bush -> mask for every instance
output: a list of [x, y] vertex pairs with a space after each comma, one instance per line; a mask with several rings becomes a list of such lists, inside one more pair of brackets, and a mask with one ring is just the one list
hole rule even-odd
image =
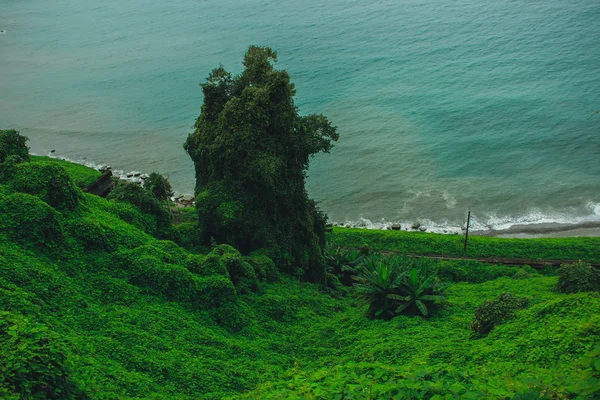
[[225, 304], [235, 303], [236, 299], [236, 291], [234, 286], [228, 278], [216, 275], [204, 277], [197, 279], [198, 286], [198, 290], [200, 294], [200, 302], [207, 308], [219, 307]]
[[62, 218], [60, 214], [46, 203], [36, 197], [23, 193], [15, 193], [0, 200], [0, 232], [5, 232], [10, 239], [25, 244], [42, 245], [48, 247], [52, 247], [63, 239], [63, 233]]
[[[328, 274], [329, 275], [334, 275], [341, 284], [345, 286], [352, 286], [353, 282], [352, 276], [355, 268], [365, 256], [360, 252], [356, 250], [348, 250], [338, 246], [334, 246], [328, 241], [323, 251], [323, 256]], [[328, 282], [337, 281], [328, 275], [327, 280]]]
[[106, 227], [97, 221], [89, 217], [70, 220], [65, 223], [65, 230], [68, 234], [70, 236], [76, 239], [84, 245], [85, 249], [90, 250], [98, 250], [112, 252], [118, 247], [117, 239], [110, 227]]
[[188, 256], [186, 263], [186, 267], [192, 272], [201, 276], [218, 275], [229, 277], [229, 273], [226, 268], [221, 262], [221, 257], [219, 254], [211, 253], [207, 256], [197, 255], [192, 255]]
[[21, 163], [22, 161], [20, 157], [13, 155], [7, 157], [3, 163], [0, 163], [0, 183], [8, 183], [14, 176], [16, 172], [17, 168], [17, 164]]
[[529, 302], [527, 298], [517, 297], [507, 292], [494, 299], [485, 301], [475, 310], [475, 318], [471, 325], [471, 330], [475, 333], [481, 335], [485, 335], [491, 331], [496, 326], [514, 317], [517, 310], [526, 308]]
[[147, 288], [154, 292], [164, 295], [170, 300], [197, 305], [201, 297], [194, 275], [190, 273], [187, 269], [181, 266], [172, 264], [168, 264], [154, 257], [148, 256], [144, 256], [133, 259], [127, 268], [130, 283]]
[[240, 293], [256, 292], [258, 289], [258, 279], [252, 266], [243, 258], [239, 252], [236, 253], [228, 252], [221, 256], [221, 262], [225, 267], [229, 273], [231, 281]]
[[71, 379], [69, 370], [66, 365], [66, 357], [57, 345], [58, 335], [51, 331], [44, 325], [29, 322], [26, 318], [12, 312], [0, 311], [0, 365], [0, 386], [19, 394], [22, 399], [77, 399], [86, 398]]
[[108, 206], [107, 210], [125, 222], [153, 236], [157, 234], [157, 222], [155, 216], [142, 213], [139, 208], [129, 203], [117, 201], [113, 202], [107, 202]]
[[10, 180], [9, 184], [14, 191], [27, 193], [38, 197], [53, 207], [60, 210], [72, 210], [76, 208], [78, 204], [80, 195], [67, 173], [61, 166], [51, 162], [29, 162], [29, 163], [16, 164], [14, 176]]
[[556, 286], [556, 290], [562, 293], [573, 293], [591, 291], [600, 291], [600, 272], [595, 268], [586, 263], [580, 261], [573, 264], [562, 264], [558, 271], [558, 281]]
[[186, 249], [190, 249], [194, 250], [197, 249], [202, 248], [203, 244], [202, 237], [202, 233], [199, 226], [197, 222], [189, 223], [191, 222], [186, 222], [174, 226], [174, 239], [178, 244]]
[[2, 163], [10, 156], [16, 156], [25, 161], [29, 161], [29, 149], [26, 144], [28, 138], [24, 136], [20, 135], [18, 131], [13, 129], [9, 130], [0, 130], [0, 163]]
[[447, 286], [440, 283], [436, 270], [430, 268], [431, 262], [425, 258], [399, 257], [387, 257], [375, 253], [363, 259], [356, 269], [356, 274], [354, 278], [358, 283], [355, 288], [370, 304], [368, 314], [372, 317], [389, 319], [401, 313], [429, 315], [427, 305], [431, 307], [444, 300], [443, 292]]
[[129, 203], [139, 208], [143, 213], [155, 216], [157, 221], [157, 229], [160, 236], [164, 236], [169, 233], [171, 226], [171, 216], [169, 212], [163, 208], [158, 199], [153, 196], [149, 191], [145, 190], [137, 184], [128, 182], [119, 182], [116, 187], [107, 197], [107, 199]]
[[143, 188], [151, 192], [157, 199], [162, 200], [166, 200], [173, 195], [173, 191], [168, 179], [164, 177], [160, 174], [156, 172], [152, 172], [144, 181]]
[[246, 257], [246, 259], [254, 269], [257, 279], [261, 281], [276, 282], [279, 278], [279, 272], [273, 261], [265, 255], [259, 252], [255, 252], [250, 255], [250, 257]]

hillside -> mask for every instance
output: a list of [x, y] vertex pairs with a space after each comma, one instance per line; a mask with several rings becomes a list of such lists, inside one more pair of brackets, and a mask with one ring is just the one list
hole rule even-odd
[[[38, 156], [31, 161], [0, 170], [0, 373], [0, 394], [3, 398], [146, 399], [381, 399], [443, 399], [466, 398], [529, 399], [592, 398], [599, 393], [600, 295], [596, 292], [562, 294], [555, 291], [556, 271], [458, 261], [436, 262], [440, 277], [454, 284], [447, 290], [448, 304], [428, 318], [402, 315], [387, 321], [366, 318], [368, 304], [348, 288], [305, 283], [282, 272], [261, 251], [245, 256], [226, 244], [204, 249], [193, 241], [194, 222], [173, 225], [158, 215], [142, 211], [150, 200], [140, 197], [127, 202], [98, 198], [80, 190], [98, 174], [87, 168]], [[508, 240], [473, 237], [472, 252], [482, 256], [578, 259], [597, 262], [600, 238], [570, 239]], [[330, 242], [342, 246], [421, 253], [456, 254], [457, 238], [432, 234], [412, 234], [339, 229], [330, 234]], [[527, 297], [530, 305], [483, 337], [474, 337], [470, 328], [477, 306], [506, 292]]]

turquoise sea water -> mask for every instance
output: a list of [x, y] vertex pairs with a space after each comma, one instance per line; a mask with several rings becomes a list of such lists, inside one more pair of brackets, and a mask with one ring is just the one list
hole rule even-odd
[[183, 0], [166, 1], [66, 0], [1, 0], [0, 19], [0, 58], [0, 128], [17, 128], [30, 138], [31, 151], [43, 154], [54, 148], [59, 155], [113, 166], [122, 170], [158, 171], [168, 174], [178, 192], [192, 192], [194, 179], [192, 165], [181, 147], [203, 103], [198, 85], [219, 62], [232, 72], [241, 71], [241, 59], [248, 45], [269, 45], [280, 53], [278, 66], [288, 70], [297, 89], [296, 101], [301, 113], [324, 113], [337, 125], [341, 138], [331, 154], [316, 156], [311, 165], [307, 187], [333, 221], [360, 221], [369, 226], [398, 221], [404, 224], [420, 221], [431, 228], [460, 227], [470, 206], [476, 227], [502, 228], [515, 223], [600, 221], [600, 115], [589, 118], [600, 106], [600, 4], [599, 0], [543, 1], [360, 0], [251, 1]]

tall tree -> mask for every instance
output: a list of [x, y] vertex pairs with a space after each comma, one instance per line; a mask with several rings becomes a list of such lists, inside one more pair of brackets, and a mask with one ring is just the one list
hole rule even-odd
[[196, 175], [196, 203], [201, 233], [207, 243], [212, 236], [217, 242], [231, 244], [244, 253], [265, 247], [273, 259], [310, 280], [320, 280], [324, 274], [321, 252], [324, 242], [324, 227], [326, 217], [309, 198], [305, 189], [305, 180], [310, 156], [320, 152], [329, 152], [338, 137], [335, 127], [322, 115], [300, 116], [294, 104], [295, 89], [286, 70], [276, 70], [273, 65], [277, 60], [276, 52], [269, 48], [250, 46], [244, 58], [244, 71], [234, 77], [221, 66], [213, 70], [205, 83], [201, 84], [204, 96], [204, 103], [195, 125], [195, 132], [188, 137], [184, 147], [194, 162]]

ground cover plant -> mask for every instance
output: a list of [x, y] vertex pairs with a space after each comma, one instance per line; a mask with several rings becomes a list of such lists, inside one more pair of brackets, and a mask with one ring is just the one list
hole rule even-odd
[[[418, 315], [396, 315], [388, 321], [368, 318], [370, 303], [354, 294], [352, 287], [332, 297], [332, 290], [285, 274], [261, 250], [245, 256], [230, 246], [216, 243], [208, 247], [178, 246], [180, 232], [193, 233], [195, 228], [157, 230], [157, 216], [133, 202], [105, 199], [83, 193], [74, 184], [75, 207], [49, 203], [65, 186], [44, 186], [46, 191], [23, 192], [5, 176], [0, 179], [0, 382], [0, 398], [121, 399], [300, 399], [421, 399], [470, 398], [494, 399], [551, 398], [593, 398], [598, 395], [600, 328], [600, 293], [593, 291], [562, 293], [554, 289], [560, 277], [527, 269], [459, 261], [433, 262], [438, 278], [454, 283], [445, 292], [448, 304], [426, 318]], [[528, 298], [528, 307], [519, 309], [483, 337], [473, 337], [471, 327], [478, 306], [507, 292]], [[572, 259], [578, 251], [568, 243], [556, 250]], [[353, 263], [361, 256], [354, 254], [341, 264]], [[31, 168], [32, 174], [44, 174], [39, 169]]]
[[596, 263], [600, 263], [600, 238], [594, 237], [549, 238], [539, 239], [511, 239], [476, 236], [469, 237], [469, 243], [467, 253], [463, 252], [464, 240], [463, 235], [455, 235], [385, 230], [373, 230], [333, 227], [334, 233], [331, 238], [332, 245], [348, 248], [356, 248], [367, 247], [372, 250], [381, 250], [392, 251], [402, 254], [437, 254], [451, 256], [488, 257], [517, 258], [539, 260], [579, 260]]

